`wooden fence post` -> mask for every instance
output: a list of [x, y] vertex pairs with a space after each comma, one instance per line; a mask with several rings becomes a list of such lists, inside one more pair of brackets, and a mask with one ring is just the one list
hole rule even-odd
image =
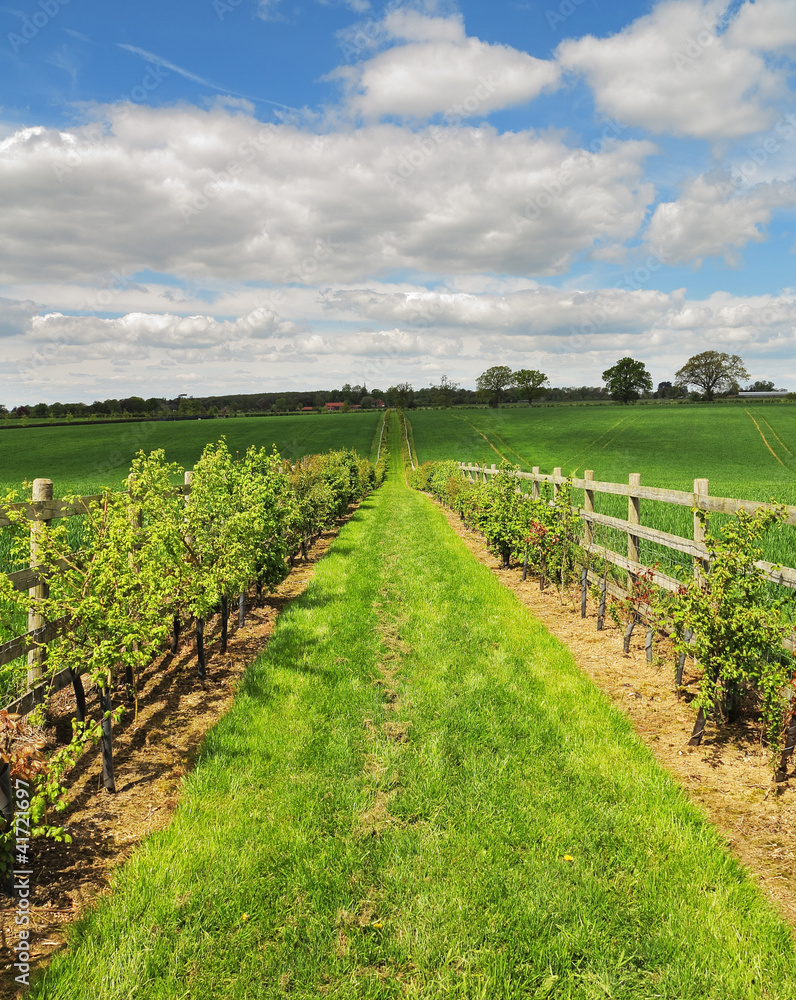
[[553, 469], [553, 475], [554, 479], [553, 486], [553, 497], [554, 501], [557, 498], [559, 485], [556, 479], [562, 479], [562, 470], [559, 466]]
[[[704, 709], [700, 708], [688, 746], [700, 746], [707, 719]], [[698, 497], [709, 495], [709, 479], [695, 479], [694, 484], [694, 506], [698, 507]], [[706, 534], [702, 521], [694, 513], [693, 524], [694, 543], [704, 546]], [[694, 556], [694, 576], [697, 581], [702, 581], [708, 570], [709, 566], [708, 561]]]
[[[631, 494], [628, 498], [628, 524], [640, 524], [640, 498]], [[627, 556], [630, 561], [636, 563], [640, 563], [639, 552], [639, 541], [638, 536], [628, 533], [627, 550]], [[632, 472], [629, 476], [629, 485], [631, 490], [635, 487], [641, 486], [641, 479], [640, 474]]]
[[[693, 534], [694, 542], [703, 547], [705, 543], [706, 534], [704, 526], [697, 514], [694, 514], [693, 521]], [[709, 479], [695, 479], [693, 487], [694, 493], [694, 506], [698, 506], [698, 497], [709, 495]], [[694, 560], [694, 576], [697, 581], [702, 580], [704, 575], [708, 572], [709, 565], [708, 561], [695, 557]]]
[[[540, 495], [540, 491], [539, 482], [535, 478], [532, 483], [532, 499], [538, 499]], [[540, 470], [538, 466], [534, 466], [532, 469], [532, 473], [535, 477], [540, 474]]]
[[[586, 519], [584, 520], [584, 547], [588, 549], [593, 544], [594, 530], [593, 523]], [[594, 513], [594, 489], [584, 488], [584, 510], [589, 513]], [[594, 481], [594, 474], [593, 470], [584, 470], [584, 479], [590, 481]]]
[[[41, 580], [36, 586], [30, 588], [29, 595], [32, 601], [28, 614], [28, 631], [39, 629], [45, 624], [43, 616], [34, 609], [37, 600], [46, 599], [49, 595], [49, 585]], [[30, 568], [35, 571], [39, 568], [40, 534], [50, 522], [50, 517], [40, 517], [37, 512], [36, 518], [30, 522]], [[27, 685], [30, 690], [43, 675], [46, 656], [46, 647], [39, 645], [28, 652], [28, 662]], [[33, 502], [53, 500], [53, 480], [39, 478], [34, 480], [32, 487], [32, 498]]]

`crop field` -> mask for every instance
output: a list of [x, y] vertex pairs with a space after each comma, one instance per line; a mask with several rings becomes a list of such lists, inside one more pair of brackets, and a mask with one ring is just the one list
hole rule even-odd
[[130, 462], [137, 452], [164, 448], [167, 458], [190, 470], [206, 444], [225, 434], [230, 451], [243, 453], [250, 445], [270, 447], [274, 444], [283, 457], [293, 460], [303, 455], [350, 447], [367, 457], [370, 453], [380, 416], [376, 411], [369, 413], [333, 414], [302, 414], [297, 416], [179, 421], [149, 421], [138, 423], [24, 428], [0, 431], [0, 491], [19, 489], [23, 481], [40, 477], [53, 479], [56, 497], [72, 492], [91, 493], [106, 486], [119, 487], [129, 471]]
[[[450, 459], [499, 465], [505, 460], [529, 472], [536, 465], [545, 474], [560, 466], [563, 474], [581, 478], [585, 469], [592, 469], [596, 480], [627, 483], [629, 473], [640, 473], [642, 485], [690, 491], [696, 478], [708, 478], [711, 495], [796, 504], [796, 407], [780, 404], [761, 404], [745, 406], [684, 405], [680, 406], [574, 407], [419, 411], [409, 414], [419, 461]], [[689, 508], [644, 501], [642, 522], [663, 531], [690, 537], [693, 519]], [[776, 527], [771, 533], [765, 556], [771, 560], [796, 567], [796, 540], [792, 527]], [[628, 503], [622, 496], [596, 495], [595, 508], [598, 512], [625, 518]], [[671, 571], [680, 561], [675, 554], [646, 543], [650, 559], [665, 558]], [[611, 544], [611, 529], [602, 528], [596, 541]], [[576, 490], [576, 502], [583, 500]]]
[[580, 476], [587, 467], [594, 470], [596, 480], [626, 482], [629, 472], [639, 472], [645, 485], [691, 490], [694, 478], [709, 478], [711, 494], [767, 500], [773, 495], [782, 502], [796, 504], [796, 406], [760, 405], [744, 407], [694, 405], [690, 406], [571, 407], [419, 411], [409, 414], [420, 461], [447, 459], [501, 464], [503, 460], [520, 465], [526, 471], [537, 465], [545, 474], [560, 466], [565, 475]]

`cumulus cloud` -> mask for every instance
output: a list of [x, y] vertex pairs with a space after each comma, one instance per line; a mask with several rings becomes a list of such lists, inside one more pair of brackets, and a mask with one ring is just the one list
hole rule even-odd
[[631, 238], [640, 228], [654, 189], [642, 180], [643, 163], [654, 147], [644, 141], [608, 142], [596, 153], [570, 148], [559, 136], [529, 132], [500, 134], [491, 127], [423, 130], [420, 134], [389, 124], [316, 136], [292, 127], [262, 125], [244, 108], [148, 108], [123, 105], [104, 108], [101, 120], [71, 131], [33, 129], [10, 136], [0, 147], [0, 195], [6, 250], [0, 269], [0, 281], [25, 281], [33, 273], [41, 280], [89, 282], [100, 272], [149, 269], [194, 279], [251, 280], [304, 285], [330, 281], [357, 281], [379, 269], [532, 275], [559, 273], [597, 241], [616, 242]]
[[458, 353], [478, 359], [501, 357], [503, 363], [541, 367], [557, 384], [596, 384], [598, 373], [624, 353], [643, 359], [659, 371], [658, 379], [669, 378], [688, 356], [709, 349], [728, 350], [762, 362], [779, 351], [792, 350], [796, 342], [796, 299], [791, 295], [744, 297], [722, 292], [703, 300], [687, 300], [684, 288], [667, 294], [646, 286], [659, 264], [648, 258], [648, 265], [634, 271], [635, 278], [619, 287], [590, 290], [563, 290], [546, 285], [500, 295], [423, 290], [382, 293], [374, 289], [341, 289], [327, 299], [328, 309], [384, 323], [398, 323], [407, 332], [420, 326], [442, 341], [456, 337], [461, 345]]
[[684, 185], [683, 195], [676, 201], [657, 205], [646, 232], [647, 239], [667, 264], [691, 263], [699, 266], [706, 257], [721, 256], [730, 264], [738, 264], [740, 249], [750, 242], [760, 242], [766, 238], [762, 226], [767, 225], [776, 207], [796, 204], [796, 186], [780, 184], [759, 184], [743, 195], [736, 193], [735, 186], [723, 178], [712, 179], [700, 175]]
[[[734, 30], [719, 32], [727, 5], [726, 0], [667, 0], [617, 34], [601, 40], [591, 36], [562, 42], [556, 53], [562, 67], [584, 76], [593, 90], [599, 109], [630, 124], [656, 132], [714, 140], [735, 138], [761, 131], [772, 124], [776, 116], [770, 101], [784, 93], [785, 71], [770, 68], [752, 40], [745, 38], [744, 24], [756, 25], [755, 38], [759, 41], [775, 34], [774, 4], [744, 4], [742, 24]], [[766, 6], [768, 14], [747, 9]]]
[[421, 357], [427, 355], [435, 357], [456, 355], [462, 342], [453, 338], [442, 338], [401, 328], [387, 330], [366, 330], [322, 336], [318, 334], [298, 338], [296, 345], [309, 354], [322, 355], [354, 356], [360, 359], [392, 360]]
[[501, 295], [422, 290], [384, 293], [371, 289], [340, 290], [326, 300], [329, 311], [346, 310], [380, 322], [399, 322], [410, 326], [433, 327], [438, 330], [500, 330], [533, 338], [544, 338], [578, 335], [606, 326], [606, 332], [635, 331], [654, 324], [670, 311], [679, 296], [650, 289], [606, 289], [590, 291], [564, 291], [548, 285]]
[[[252, 392], [265, 380], [270, 384], [323, 387], [353, 378], [383, 387], [397, 381], [438, 377], [440, 371], [470, 384], [489, 357], [511, 365], [542, 368], [556, 384], [598, 384], [600, 371], [626, 353], [644, 360], [658, 379], [670, 377], [689, 355], [711, 348], [739, 353], [761, 377], [767, 377], [767, 359], [792, 355], [796, 346], [796, 298], [792, 293], [750, 297], [718, 292], [702, 300], [688, 300], [684, 288], [667, 294], [649, 287], [655, 264], [649, 266], [633, 271], [635, 282], [624, 282], [621, 287], [574, 290], [542, 285], [510, 291], [470, 292], [418, 288], [384, 291], [378, 286], [330, 290], [325, 297], [329, 319], [313, 327], [289, 321], [264, 307], [223, 322], [207, 315], [129, 314], [114, 318], [68, 316], [51, 312], [32, 318], [16, 359], [0, 366], [0, 390], [9, 400], [4, 372], [10, 372], [17, 394], [22, 383], [36, 388], [38, 395], [62, 395], [60, 373], [66, 365], [89, 365], [107, 381], [123, 372], [127, 392], [170, 394], [173, 379], [182, 374], [205, 388], [234, 384]], [[796, 375], [779, 360], [777, 370], [780, 382]]]
[[747, 0], [741, 7], [727, 32], [727, 41], [739, 47], [747, 47], [767, 51], [774, 51], [796, 47], [796, 21], [792, 0]]
[[[34, 316], [30, 321], [26, 340], [31, 344], [56, 343], [64, 347], [93, 345], [101, 352], [106, 346], [110, 355], [128, 348], [143, 355], [154, 347], [174, 352], [186, 351], [200, 357], [204, 351], [222, 347], [232, 351], [249, 349], [256, 340], [293, 337], [302, 332], [302, 325], [282, 318], [271, 310], [261, 307], [232, 321], [222, 321], [207, 315], [180, 316], [171, 314], [131, 313], [115, 318], [104, 318], [96, 316], [71, 316], [56, 312]], [[98, 356], [93, 349], [92, 356]]]
[[441, 113], [456, 122], [475, 117], [485, 117], [492, 111], [529, 101], [558, 83], [560, 70], [554, 62], [538, 59], [509, 46], [486, 43], [466, 35], [461, 17], [429, 17], [415, 11], [399, 10], [387, 14], [379, 34], [397, 44], [359, 65], [339, 70], [335, 75], [347, 85], [349, 110], [370, 122], [388, 116], [425, 120]]

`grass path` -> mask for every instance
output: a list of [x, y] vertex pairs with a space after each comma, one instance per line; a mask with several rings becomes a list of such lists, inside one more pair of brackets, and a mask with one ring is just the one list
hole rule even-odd
[[392, 421], [392, 476], [345, 527], [305, 594], [283, 614], [268, 650], [250, 669], [232, 711], [210, 734], [171, 827], [147, 841], [115, 878], [114, 892], [76, 928], [69, 951], [59, 956], [30, 995], [51, 1000], [134, 1000], [291, 997], [296, 998], [606, 998], [729, 1000], [792, 997], [796, 984], [796, 962], [791, 936], [700, 816], [558, 643], [471, 556], [427, 499], [405, 488], [399, 466], [398, 421]]

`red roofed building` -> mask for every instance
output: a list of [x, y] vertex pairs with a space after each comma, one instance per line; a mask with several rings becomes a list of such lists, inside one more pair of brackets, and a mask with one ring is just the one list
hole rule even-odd
[[330, 411], [340, 411], [345, 406], [345, 402], [325, 402], [325, 408]]

